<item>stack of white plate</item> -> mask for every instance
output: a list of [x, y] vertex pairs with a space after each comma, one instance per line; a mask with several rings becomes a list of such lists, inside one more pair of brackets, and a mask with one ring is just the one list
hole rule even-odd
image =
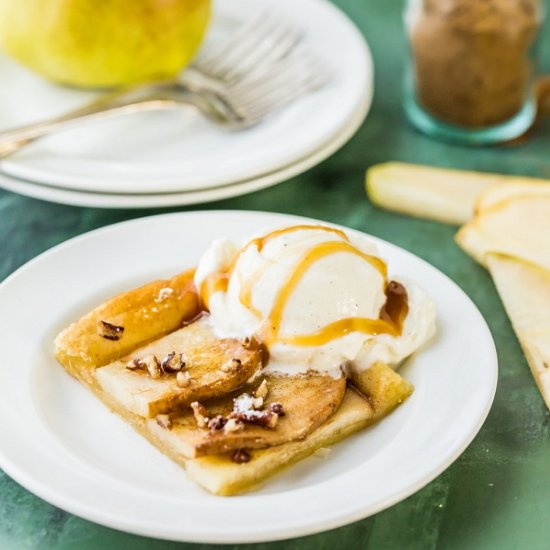
[[[362, 35], [346, 16], [326, 0], [217, 0], [213, 20], [207, 42], [239, 25], [257, 11], [270, 11], [304, 31], [307, 44], [329, 67], [332, 79], [324, 88], [300, 99], [254, 128], [237, 132], [224, 130], [203, 119], [200, 114], [186, 109], [138, 114], [83, 125], [40, 140], [0, 162], [0, 186], [9, 190], [48, 201], [91, 207], [120, 208], [158, 207], [200, 203], [236, 196], [270, 186], [303, 172], [332, 154], [352, 136], [364, 120], [370, 106], [373, 89], [373, 69], [369, 49]], [[44, 80], [0, 56], [0, 130], [19, 126], [61, 114], [86, 103], [95, 97], [95, 93], [58, 86]]]

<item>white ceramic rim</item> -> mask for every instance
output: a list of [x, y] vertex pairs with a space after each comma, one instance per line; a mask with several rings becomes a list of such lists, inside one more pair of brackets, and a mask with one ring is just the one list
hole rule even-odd
[[33, 182], [16, 178], [0, 172], [0, 187], [12, 192], [49, 202], [83, 207], [106, 208], [110, 209], [121, 208], [127, 209], [150, 208], [191, 205], [221, 200], [250, 193], [276, 185], [302, 173], [322, 162], [346, 144], [354, 135], [366, 119], [372, 100], [373, 89], [367, 89], [362, 102], [340, 134], [309, 156], [280, 170], [249, 180], [206, 190], [175, 193], [151, 194], [109, 194], [81, 192]]
[[[475, 392], [475, 411], [470, 424], [452, 439], [452, 444], [426, 472], [412, 477], [406, 484], [367, 507], [350, 501], [345, 489], [340, 496], [334, 490], [344, 484], [347, 490], [359, 488], [361, 481], [359, 467], [339, 476], [337, 480], [332, 479], [309, 488], [295, 490], [295, 494], [262, 496], [262, 504], [272, 501], [287, 504], [286, 512], [291, 516], [285, 529], [274, 530], [253, 520], [247, 533], [221, 532], [211, 525], [207, 531], [187, 527], [183, 533], [172, 525], [147, 524], [131, 515], [125, 518], [113, 517], [106, 511], [107, 503], [99, 509], [62, 494], [50, 486], [51, 478], [38, 476], [22, 468], [17, 458], [16, 445], [24, 451], [28, 440], [20, 438], [0, 439], [0, 466], [9, 475], [26, 488], [47, 501], [67, 511], [107, 526], [138, 534], [173, 540], [218, 543], [256, 542], [296, 537], [335, 528], [374, 514], [400, 501], [426, 485], [449, 466], [466, 448], [480, 429], [490, 409], [495, 392], [498, 372], [496, 351], [488, 327], [476, 307], [458, 286], [431, 265], [410, 253], [382, 240], [369, 236], [386, 255], [393, 254], [412, 265], [446, 287], [446, 291], [461, 299], [455, 302], [457, 310], [465, 307], [471, 317], [466, 324], [474, 329], [478, 339], [477, 352], [483, 360], [479, 366], [484, 386]], [[270, 213], [237, 211], [199, 211], [184, 213], [167, 214], [138, 219], [105, 227], [69, 240], [43, 253], [20, 268], [0, 284], [0, 304], [5, 300], [19, 276], [25, 276], [53, 257], [73, 254], [86, 241], [110, 240], [117, 232], [136, 231], [140, 228], [149, 230], [150, 225], [161, 224], [163, 228], [172, 227], [178, 217], [194, 226], [203, 217], [216, 216], [228, 223], [249, 218], [246, 222], [254, 225], [299, 223], [310, 219]], [[297, 519], [292, 507], [300, 497], [307, 497], [328, 498], [328, 515]], [[246, 497], [212, 497], [211, 506], [230, 511], [246, 502]], [[335, 502], [341, 502], [344, 497], [349, 509], [342, 511], [331, 505]], [[433, 460], [433, 452], [427, 449], [424, 458], [428, 461]], [[0, 429], [4, 434], [12, 428], [7, 421]], [[10, 323], [9, 313], [5, 313], [5, 323]], [[63, 467], [54, 461], [52, 467]], [[475, 346], [467, 346], [470, 353]], [[107, 497], [110, 487], [105, 487]], [[5, 364], [11, 364], [8, 356]], [[0, 312], [7, 311], [0, 306]]]

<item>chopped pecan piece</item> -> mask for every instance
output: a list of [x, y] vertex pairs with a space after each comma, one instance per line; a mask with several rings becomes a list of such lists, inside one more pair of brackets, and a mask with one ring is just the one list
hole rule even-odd
[[181, 354], [176, 354], [175, 351], [171, 352], [162, 360], [161, 367], [163, 371], [168, 374], [180, 371], [185, 367], [185, 362]]
[[232, 454], [231, 459], [233, 462], [241, 464], [242, 463], [246, 463], [250, 461], [251, 457], [250, 453], [247, 450], [243, 449], [238, 449]]
[[271, 429], [275, 429], [276, 426], [278, 422], [279, 415], [270, 411], [267, 411], [268, 413], [266, 420], [265, 418], [266, 426], [267, 427]]
[[242, 413], [251, 410], [259, 410], [263, 408], [264, 402], [263, 397], [254, 397], [247, 393], [245, 393], [240, 396], [234, 399], [234, 404], [233, 411]]
[[114, 341], [118, 341], [122, 336], [123, 331], [124, 333], [124, 327], [112, 324], [101, 319], [98, 323], [98, 332], [103, 338]]
[[199, 428], [207, 428], [209, 421], [208, 413], [205, 407], [198, 402], [196, 401], [191, 403], [191, 407], [196, 420], [197, 424]]
[[223, 429], [227, 422], [227, 418], [221, 415], [218, 415], [213, 418], [209, 420], [208, 425], [209, 429], [215, 431], [217, 431]]
[[191, 384], [192, 380], [188, 371], [178, 371], [176, 377], [176, 381], [178, 386], [182, 388], [188, 387]]
[[274, 413], [278, 415], [279, 417], [284, 416], [285, 416], [285, 412], [282, 404], [278, 402], [274, 402], [269, 405], [269, 410]]
[[221, 370], [226, 373], [238, 371], [242, 364], [241, 360], [237, 358], [233, 358], [225, 363], [221, 366]]
[[254, 397], [260, 397], [264, 399], [267, 397], [268, 392], [267, 381], [264, 379], [257, 389], [254, 392]]
[[240, 422], [239, 422], [234, 418], [229, 418], [225, 424], [224, 429], [225, 433], [230, 433], [240, 431], [244, 428], [244, 424]]
[[170, 430], [172, 427], [172, 421], [170, 415], [166, 414], [159, 414], [156, 416], [156, 420], [157, 424], [163, 428]]
[[146, 370], [152, 379], [157, 379], [161, 377], [162, 373], [158, 360], [155, 355], [149, 355], [142, 358], [137, 358], [130, 361], [126, 364], [126, 369], [133, 371], [138, 370]]
[[145, 365], [138, 359], [134, 359], [130, 361], [126, 364], [126, 369], [131, 370], [140, 370], [145, 368]]
[[155, 355], [151, 354], [144, 357], [138, 360], [144, 365], [152, 379], [159, 379], [162, 375], [162, 371], [158, 360]]
[[278, 415], [269, 410], [264, 410], [260, 411], [256, 410], [249, 410], [242, 412], [235, 412], [231, 413], [230, 417], [238, 421], [256, 425], [273, 429], [275, 428], [278, 421]]
[[[234, 399], [233, 412], [228, 417], [242, 423], [247, 423], [269, 428], [274, 429], [278, 421], [279, 415], [274, 411], [270, 409], [266, 410], [263, 409], [264, 401], [264, 397], [254, 397], [247, 393], [245, 393]], [[259, 392], [267, 394], [267, 386], [262, 383], [258, 389], [262, 388]]]
[[253, 400], [253, 401], [252, 405], [255, 410], [259, 410], [263, 408], [264, 402], [264, 398], [262, 397], [255, 397]]

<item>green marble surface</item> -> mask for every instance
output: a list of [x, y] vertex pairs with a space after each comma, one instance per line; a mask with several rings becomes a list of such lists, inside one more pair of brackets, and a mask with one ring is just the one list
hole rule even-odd
[[[550, 549], [550, 416], [536, 389], [523, 356], [488, 274], [453, 244], [454, 228], [373, 209], [363, 192], [364, 169], [373, 163], [394, 159], [448, 166], [542, 176], [550, 176], [550, 127], [544, 124], [526, 145], [519, 147], [469, 149], [438, 143], [415, 133], [405, 122], [401, 108], [401, 82], [406, 48], [401, 26], [401, 2], [392, 0], [340, 0], [336, 1], [362, 29], [371, 44], [376, 64], [376, 95], [371, 114], [354, 138], [338, 153], [309, 172], [273, 188], [253, 194], [195, 208], [268, 210], [315, 217], [366, 231], [415, 252], [451, 277], [470, 295], [487, 320], [497, 344], [500, 363], [499, 387], [493, 407], [483, 429], [462, 456], [444, 473], [419, 492], [382, 513], [337, 530], [290, 541], [257, 545], [260, 549], [412, 549], [451, 548]], [[99, 526], [66, 513], [36, 498], [0, 471], [0, 549], [138, 549], [207, 548], [211, 546], [171, 543], [138, 537]], [[150, 210], [133, 211], [85, 209], [51, 204], [0, 191], [0, 280], [47, 248], [94, 228], [111, 223], [161, 212]], [[543, 69], [550, 69], [550, 36], [542, 40]]]

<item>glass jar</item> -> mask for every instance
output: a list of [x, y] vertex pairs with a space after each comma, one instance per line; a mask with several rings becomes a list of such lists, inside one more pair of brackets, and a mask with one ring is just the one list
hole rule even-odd
[[536, 44], [543, 17], [541, 0], [408, 0], [405, 12], [405, 23], [410, 45], [411, 59], [407, 76], [405, 107], [409, 120], [420, 130], [428, 134], [464, 143], [481, 144], [510, 140], [522, 134], [532, 124], [536, 114], [536, 107], [532, 91], [536, 65]]

